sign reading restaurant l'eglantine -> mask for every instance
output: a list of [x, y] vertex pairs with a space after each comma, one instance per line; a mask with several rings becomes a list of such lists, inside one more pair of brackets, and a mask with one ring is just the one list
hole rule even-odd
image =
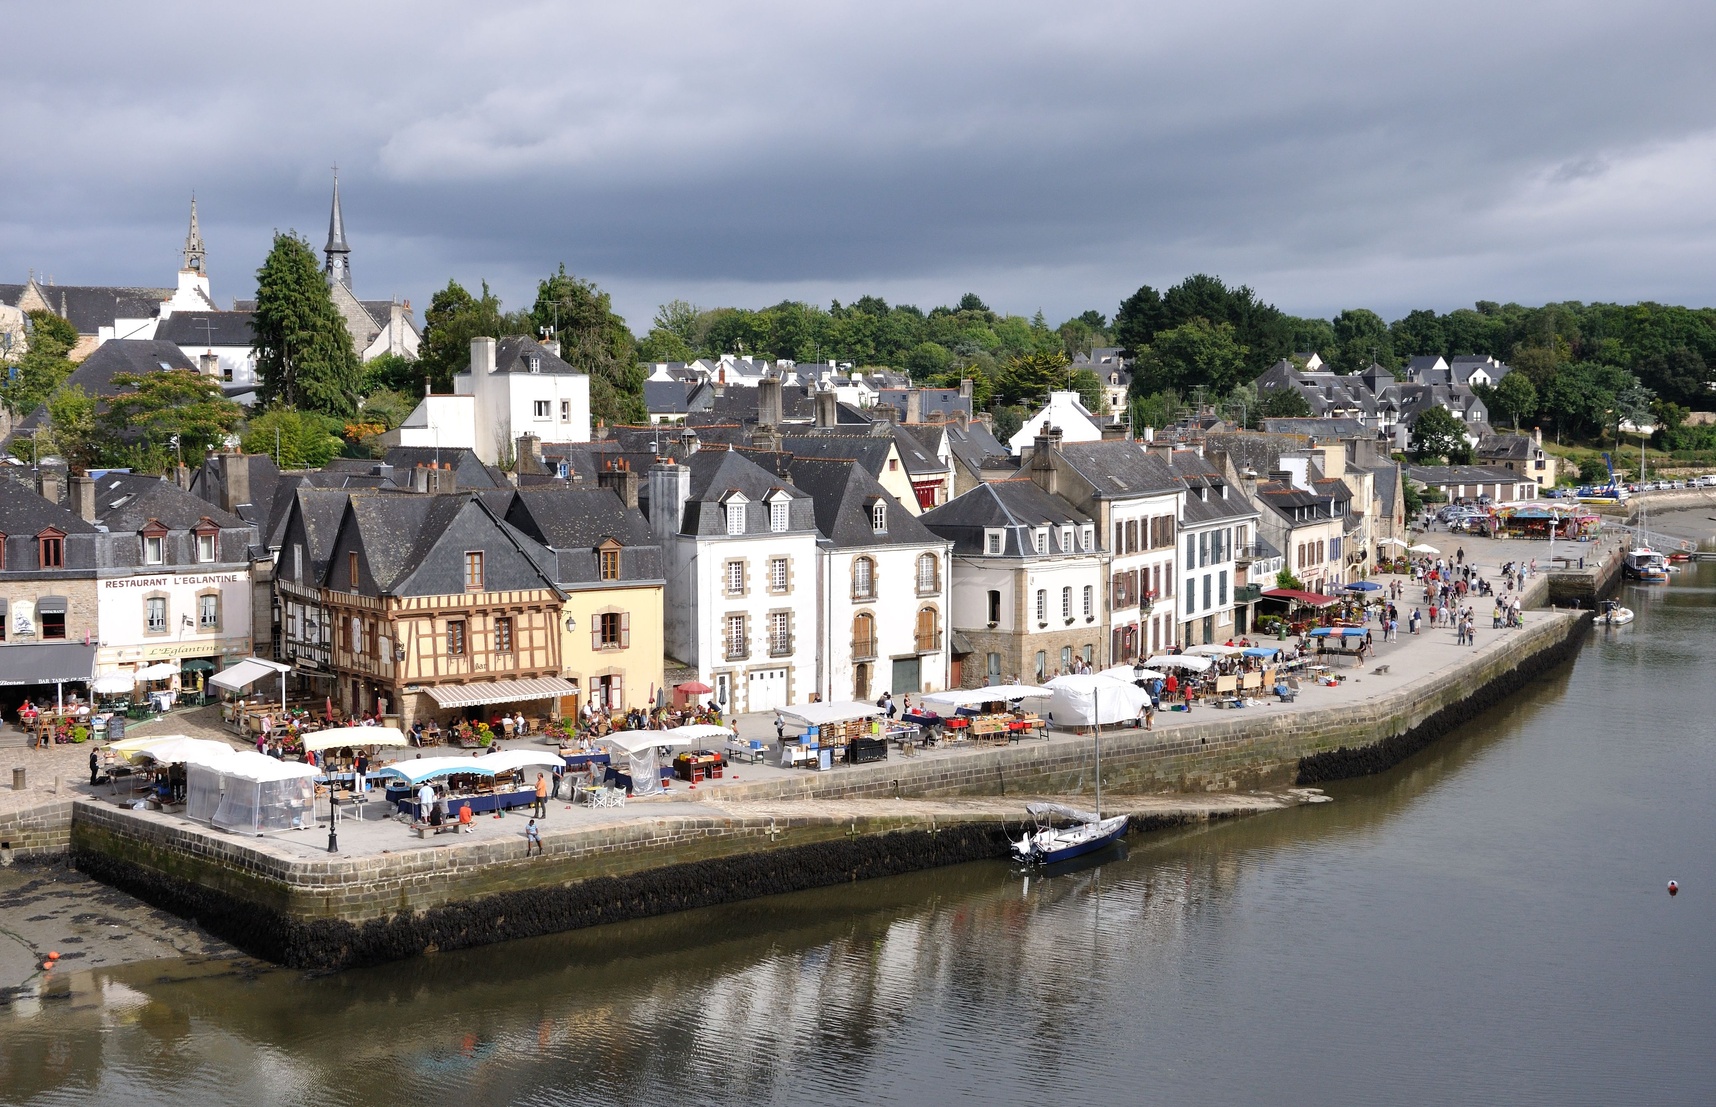
[[105, 589], [162, 588], [172, 586], [220, 584], [245, 582], [250, 578], [240, 573], [220, 573], [194, 576], [177, 575], [152, 577], [133, 577], [106, 579], [102, 583]]

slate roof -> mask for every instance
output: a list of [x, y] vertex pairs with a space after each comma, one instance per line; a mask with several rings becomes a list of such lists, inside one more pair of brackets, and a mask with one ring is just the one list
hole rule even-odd
[[947, 472], [947, 467], [923, 439], [935, 428], [926, 427], [916, 428], [906, 425], [894, 425], [891, 431], [891, 437], [908, 476], [926, 478], [943, 475]]
[[74, 511], [46, 499], [20, 481], [9, 483], [0, 494], [0, 533], [13, 538], [20, 536], [34, 536], [50, 526], [68, 533], [98, 533], [97, 527], [84, 520]]
[[243, 528], [249, 525], [243, 518], [223, 511], [208, 501], [158, 477], [135, 474], [110, 472], [96, 481], [96, 513], [99, 522], [114, 532], [138, 531], [154, 520], [172, 530], [190, 530], [206, 517], [223, 528]]
[[1063, 498], [1048, 493], [1028, 479], [987, 482], [923, 514], [918, 520], [934, 533], [953, 542], [955, 553], [986, 554], [986, 529], [1005, 529], [1004, 557], [1039, 556], [1025, 538], [1039, 526], [1048, 525], [1050, 532], [1049, 555], [1080, 552], [1062, 549], [1059, 528], [1063, 523], [1079, 527], [1092, 521]]
[[643, 388], [646, 409], [652, 414], [668, 414], [679, 415], [687, 413], [688, 386], [681, 381], [665, 381], [645, 380]]
[[388, 449], [384, 457], [385, 462], [394, 467], [396, 483], [403, 487], [410, 484], [410, 471], [419, 465], [452, 464], [459, 489], [501, 488], [510, 486], [504, 473], [481, 462], [470, 448], [394, 446]]
[[340, 522], [352, 496], [345, 490], [302, 486], [295, 490], [293, 501], [304, 532], [307, 584], [323, 581]]
[[[681, 462], [690, 470], [690, 495], [682, 518], [681, 533], [703, 536], [726, 535], [726, 522], [723, 512], [723, 501], [733, 493], [740, 493], [753, 505], [761, 504], [771, 492], [784, 491], [791, 497], [789, 508], [789, 532], [804, 532], [815, 527], [813, 507], [808, 497], [787, 479], [763, 467], [747, 453], [732, 450], [700, 451]], [[747, 534], [767, 531], [766, 520], [759, 525], [760, 510], [748, 512]]]
[[[116, 340], [105, 342], [89, 355], [67, 378], [63, 386], [77, 385], [95, 397], [113, 396], [120, 391], [113, 378], [122, 374], [141, 375], [175, 369], [196, 370], [196, 366], [176, 344], [170, 342], [155, 340]], [[31, 430], [41, 425], [46, 418], [45, 403], [17, 423], [13, 435]]]
[[889, 456], [893, 453], [894, 443], [892, 437], [873, 437], [868, 435], [827, 434], [785, 436], [782, 440], [782, 451], [798, 458], [838, 459], [850, 462], [876, 475], [884, 471]]
[[1156, 493], [1177, 491], [1180, 486], [1168, 462], [1158, 455], [1148, 452], [1142, 444], [1128, 438], [1105, 441], [1063, 444], [1059, 452], [1068, 465], [1093, 486], [1098, 499], [1121, 499]]
[[1368, 438], [1374, 436], [1359, 420], [1351, 418], [1282, 418], [1266, 417], [1261, 422], [1264, 433], [1302, 436], [1306, 438], [1335, 439]]
[[974, 472], [980, 469], [985, 457], [1003, 457], [1011, 460], [1010, 450], [996, 439], [985, 424], [976, 421], [964, 426], [955, 422], [944, 426], [950, 451], [955, 458]]
[[253, 325], [254, 313], [242, 311], [180, 311], [157, 324], [155, 339], [174, 343], [181, 346], [204, 346], [251, 347], [254, 338]]
[[[818, 531], [828, 544], [840, 548], [935, 544], [942, 541], [886, 491], [872, 475], [858, 466], [843, 461], [795, 459], [790, 463], [790, 476], [794, 485], [812, 498]], [[870, 508], [879, 500], [885, 504], [886, 531], [879, 533], [874, 530]]]
[[1536, 442], [1529, 436], [1517, 434], [1492, 434], [1481, 437], [1474, 453], [1484, 460], [1503, 460], [1524, 461], [1533, 459]]
[[[918, 388], [917, 392], [921, 403], [921, 418], [923, 422], [950, 421], [962, 415], [969, 418], [973, 413], [971, 400], [961, 395], [959, 388]], [[904, 417], [909, 389], [899, 388], [884, 388], [879, 391], [878, 402], [890, 405]]]
[[541, 543], [501, 520], [477, 493], [458, 493], [433, 495], [385, 492], [353, 495], [349, 499], [341, 528], [354, 527], [366, 568], [378, 591], [384, 593], [424, 595], [456, 594], [463, 591], [463, 582], [425, 571], [425, 561], [466, 512], [478, 512], [494, 532], [493, 543], [517, 547], [534, 566], [545, 584], [553, 584], [557, 567], [554, 554]]
[[[96, 335], [102, 326], [113, 326], [118, 318], [151, 318], [157, 315], [164, 301], [173, 296], [176, 290], [172, 288], [101, 286], [77, 286], [39, 283], [35, 286], [53, 311], [72, 324], [81, 335]], [[16, 308], [29, 285], [25, 284], [0, 285], [0, 300]]]
[[214, 458], [207, 458], [191, 474], [190, 492], [212, 505], [218, 505], [222, 497], [222, 468], [229, 464], [243, 464], [248, 470], [249, 502], [237, 505], [236, 514], [253, 525], [266, 537], [279, 522], [289, 502], [289, 497], [280, 497], [281, 473], [270, 454], [232, 455]]
[[505, 511], [506, 520], [545, 545], [558, 549], [592, 549], [610, 537], [626, 547], [652, 545], [654, 541], [649, 525], [640, 512], [628, 508], [615, 492], [606, 488], [559, 485], [515, 490]]
[[1431, 466], [1409, 465], [1405, 474], [1418, 482], [1432, 485], [1490, 483], [1501, 482], [1507, 483], [1530, 482], [1530, 477], [1524, 474], [1498, 467], [1456, 465], [1452, 466]]
[[536, 357], [539, 361], [539, 375], [581, 375], [582, 371], [577, 369], [526, 335], [503, 337], [496, 342], [495, 369], [496, 374], [529, 374], [529, 358]]
[[1194, 525], [1255, 517], [1260, 512], [1241, 491], [1228, 485], [1218, 468], [1195, 450], [1175, 450], [1166, 462], [1176, 478], [1188, 489], [1181, 510], [1181, 523]]

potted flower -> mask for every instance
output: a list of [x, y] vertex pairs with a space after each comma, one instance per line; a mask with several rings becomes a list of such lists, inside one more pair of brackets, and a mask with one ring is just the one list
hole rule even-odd
[[478, 723], [476, 729], [477, 744], [481, 748], [486, 749], [491, 746], [494, 740], [494, 733], [488, 723]]

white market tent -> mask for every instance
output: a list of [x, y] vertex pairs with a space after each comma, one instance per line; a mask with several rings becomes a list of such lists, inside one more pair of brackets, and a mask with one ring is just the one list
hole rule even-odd
[[1113, 676], [1129, 682], [1137, 680], [1151, 681], [1166, 678], [1162, 672], [1147, 668], [1139, 668], [1129, 665], [1117, 665], [1101, 671], [1098, 675]]
[[782, 718], [808, 726], [819, 726], [865, 718], [885, 714], [885, 709], [870, 703], [854, 701], [834, 701], [779, 708], [777, 712]]
[[1094, 723], [1104, 725], [1133, 721], [1140, 718], [1150, 699], [1149, 694], [1128, 681], [1102, 674], [1074, 674], [1054, 678], [1045, 684], [1054, 691], [1048, 708], [1057, 725], [1089, 726]]
[[307, 827], [315, 823], [314, 766], [276, 759], [250, 751], [233, 753], [217, 764], [191, 763], [187, 769], [186, 814], [191, 818], [208, 822], [221, 829], [256, 834], [268, 831]]
[[1424, 543], [1420, 543], [1408, 547], [1408, 552], [1422, 554], [1435, 554], [1439, 555], [1442, 552], [1437, 548], [1431, 545]]
[[493, 776], [497, 770], [489, 765], [490, 758], [479, 759], [459, 756], [449, 757], [421, 758], [391, 763], [376, 770], [377, 774], [399, 777], [414, 785], [443, 776], [466, 773], [488, 776]]
[[1006, 684], [973, 689], [956, 689], [926, 694], [923, 698], [924, 703], [939, 709], [943, 708], [954, 709], [994, 702], [1007, 702], [1026, 699], [1044, 699], [1053, 697], [1052, 689], [1016, 684]]
[[725, 741], [735, 737], [735, 731], [729, 728], [711, 724], [691, 724], [665, 730], [661, 733], [695, 742], [702, 742], [712, 740]]
[[237, 755], [238, 751], [223, 742], [179, 736], [171, 739], [151, 742], [129, 753], [132, 758], [146, 758], [162, 765], [181, 764], [219, 765]]
[[1186, 654], [1198, 656], [1213, 657], [1228, 657], [1238, 655], [1243, 652], [1243, 648], [1221, 644], [1204, 644], [1190, 647], [1186, 650]]
[[283, 674], [291, 671], [291, 666], [251, 656], [208, 678], [207, 686], [240, 694], [262, 680], [281, 673], [281, 702], [283, 711], [286, 703], [286, 683]]
[[1149, 658], [1146, 662], [1147, 667], [1156, 669], [1177, 668], [1198, 672], [1206, 671], [1214, 664], [1209, 659], [1193, 655], [1183, 654], [1179, 655], [1160, 655]]
[[159, 662], [134, 671], [134, 676], [136, 680], [147, 682], [167, 680], [180, 673], [180, 668], [177, 664], [166, 662]]
[[114, 695], [131, 692], [135, 687], [136, 679], [131, 672], [118, 671], [95, 678], [91, 685], [92, 691], [99, 695]]
[[360, 726], [328, 729], [303, 736], [304, 749], [317, 751], [347, 747], [404, 747], [409, 744], [401, 730], [395, 727]]
[[[634, 796], [652, 795], [662, 792], [660, 768], [657, 752], [658, 747], [689, 747], [699, 745], [707, 741], [708, 734], [688, 734], [680, 732], [707, 730], [707, 726], [674, 728], [669, 730], [634, 730], [614, 732], [598, 740], [613, 748], [624, 752], [628, 759], [628, 770], [632, 780], [632, 792]], [[725, 732], [726, 728], [713, 728]]]
[[484, 766], [494, 773], [498, 773], [534, 767], [546, 770], [565, 763], [556, 751], [509, 750], [489, 754], [479, 759]]

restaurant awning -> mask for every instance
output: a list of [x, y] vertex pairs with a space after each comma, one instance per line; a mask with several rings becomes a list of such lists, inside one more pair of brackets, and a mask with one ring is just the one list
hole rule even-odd
[[440, 708], [457, 708], [544, 699], [578, 694], [577, 686], [560, 677], [494, 681], [470, 684], [433, 686], [425, 689]]
[[408, 743], [400, 728], [376, 726], [356, 726], [328, 729], [307, 734], [302, 737], [302, 744], [306, 750], [319, 750], [349, 747], [405, 747]]
[[46, 643], [40, 644], [0, 646], [0, 686], [37, 685], [88, 681], [92, 674], [96, 646], [77, 643]]
[[1264, 598], [1295, 601], [1314, 607], [1329, 606], [1340, 602], [1340, 598], [1296, 589], [1268, 589], [1260, 594]]
[[208, 685], [235, 692], [239, 692], [274, 674], [290, 671], [290, 666], [253, 657], [247, 658], [209, 678]]

